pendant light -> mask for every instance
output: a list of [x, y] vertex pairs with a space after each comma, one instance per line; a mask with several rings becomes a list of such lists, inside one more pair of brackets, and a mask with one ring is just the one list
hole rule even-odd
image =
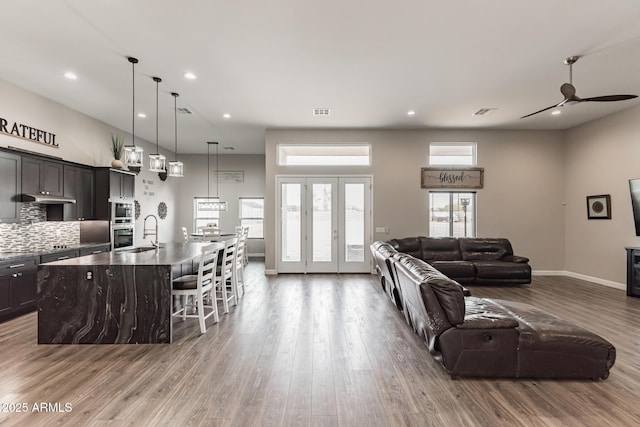
[[166, 165], [165, 167], [166, 157], [159, 153], [159, 111], [158, 107], [159, 89], [159, 84], [162, 80], [158, 77], [151, 77], [156, 83], [156, 153], [149, 155], [149, 160], [150, 164], [149, 171], [162, 173], [166, 172]]
[[[208, 177], [207, 184], [207, 197], [209, 206], [207, 207], [211, 210], [216, 211], [227, 211], [227, 203], [220, 200], [218, 190], [218, 179], [219, 175], [218, 170], [218, 142], [207, 142], [208, 163], [207, 172]], [[212, 201], [210, 195], [210, 146], [215, 144], [216, 152], [216, 192], [215, 201]]]
[[177, 160], [178, 151], [177, 124], [177, 98], [180, 94], [173, 92], [171, 94], [174, 98], [174, 124], [175, 134], [174, 161], [169, 161], [168, 176], [175, 177], [183, 177], [184, 170], [184, 166], [182, 162]]
[[127, 57], [128, 61], [132, 64], [132, 145], [124, 145], [125, 164], [129, 169], [138, 171], [143, 165], [143, 149], [135, 145], [135, 65], [139, 60], [133, 57]]

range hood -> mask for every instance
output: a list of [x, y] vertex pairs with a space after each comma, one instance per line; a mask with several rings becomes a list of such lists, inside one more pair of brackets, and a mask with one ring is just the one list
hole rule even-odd
[[76, 199], [69, 197], [57, 196], [45, 194], [22, 194], [22, 202], [33, 202], [43, 204], [55, 204], [76, 203]]

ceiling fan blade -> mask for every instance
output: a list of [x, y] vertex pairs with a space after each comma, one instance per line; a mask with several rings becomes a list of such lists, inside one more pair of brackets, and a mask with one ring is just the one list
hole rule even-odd
[[557, 107], [564, 103], [565, 101], [562, 102], [562, 103], [553, 105], [537, 111], [521, 117], [521, 119], [529, 117], [540, 113]]
[[582, 101], [599, 102], [606, 102], [621, 101], [636, 98], [639, 96], [635, 95], [609, 95], [607, 96], [602, 96], [586, 98], [583, 98]]

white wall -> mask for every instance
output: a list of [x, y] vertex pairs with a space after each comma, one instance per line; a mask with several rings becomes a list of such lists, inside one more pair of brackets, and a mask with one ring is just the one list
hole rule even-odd
[[[217, 190], [220, 199], [227, 202], [229, 209], [225, 212], [220, 212], [220, 227], [222, 231], [234, 231], [235, 226], [239, 225], [239, 197], [265, 197], [265, 157], [261, 155], [226, 155], [220, 154], [218, 161], [219, 171], [242, 171], [244, 175], [244, 183], [220, 183], [216, 189], [215, 171], [216, 165], [215, 155], [212, 151], [210, 162], [210, 188], [209, 195], [215, 198]], [[181, 227], [185, 226], [190, 232], [193, 228], [193, 197], [207, 197], [207, 154], [200, 155], [181, 155], [180, 160], [185, 164], [185, 176], [181, 178], [177, 188], [176, 201], [178, 208], [178, 214], [175, 232], [177, 237], [182, 235]], [[247, 246], [249, 255], [264, 255], [264, 240], [249, 239]]]
[[[267, 270], [275, 270], [275, 211], [275, 179], [276, 175], [299, 174], [369, 174], [374, 176], [374, 227], [388, 226], [389, 234], [374, 234], [374, 240], [387, 240], [393, 238], [428, 234], [428, 190], [420, 189], [420, 168], [428, 165], [428, 146], [430, 142], [478, 142], [478, 166], [485, 168], [485, 185], [478, 193], [478, 236], [505, 237], [510, 239], [517, 254], [529, 257], [535, 270], [562, 270], [564, 266], [564, 154], [563, 133], [555, 131], [426, 130], [268, 130], [266, 136], [265, 266]], [[373, 162], [372, 167], [280, 167], [276, 165], [276, 143], [371, 143]]]
[[[112, 133], [121, 133], [130, 141], [130, 132], [112, 127], [104, 123], [45, 98], [0, 80], [0, 117], [12, 122], [17, 122], [56, 134], [56, 138], [59, 148], [55, 148], [0, 133], [0, 146], [17, 148], [60, 158], [64, 160], [92, 166], [109, 166], [113, 157], [110, 150]], [[143, 170], [136, 178], [136, 197], [141, 207], [141, 216], [136, 222], [136, 229], [135, 245], [144, 245], [150, 242], [142, 240], [143, 218], [149, 214], [157, 214], [158, 205], [162, 200], [168, 205], [167, 219], [159, 221], [160, 242], [174, 241], [176, 216], [175, 198], [177, 181], [168, 178], [166, 182], [160, 182], [156, 173]], [[154, 144], [136, 138], [136, 144], [145, 150], [145, 164], [148, 168], [148, 154], [157, 150]], [[169, 158], [173, 158], [173, 154], [165, 149], [159, 150]]]
[[[566, 178], [565, 259], [565, 267], [567, 271], [616, 283], [621, 285], [626, 283], [626, 263], [625, 246], [640, 246], [640, 236], [636, 238], [629, 190], [628, 179], [640, 178], [640, 106], [616, 114], [567, 131], [566, 139]], [[612, 216], [611, 220], [587, 220], [586, 195], [611, 194]]]

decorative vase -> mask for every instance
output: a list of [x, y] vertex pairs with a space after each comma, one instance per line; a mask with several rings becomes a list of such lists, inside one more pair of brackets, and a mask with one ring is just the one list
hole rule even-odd
[[113, 159], [111, 163], [111, 167], [115, 169], [123, 169], [124, 166], [121, 160], [117, 159]]

